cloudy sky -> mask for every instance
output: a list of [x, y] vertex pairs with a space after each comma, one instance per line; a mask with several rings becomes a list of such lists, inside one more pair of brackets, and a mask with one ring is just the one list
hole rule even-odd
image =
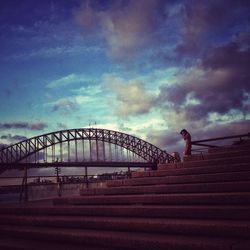
[[94, 126], [100, 128], [112, 129], [131, 134], [144, 139], [170, 152], [180, 150], [183, 145], [179, 132], [183, 127], [190, 131], [194, 140], [250, 132], [250, 2], [245, 0], [100, 0], [0, 0], [0, 7], [0, 97], [1, 101], [0, 112], [0, 145], [9, 145], [29, 137], [64, 129]]

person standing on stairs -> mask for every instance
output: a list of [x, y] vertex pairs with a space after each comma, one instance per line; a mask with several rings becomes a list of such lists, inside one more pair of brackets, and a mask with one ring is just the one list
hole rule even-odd
[[183, 153], [183, 156], [187, 156], [191, 155], [191, 147], [192, 149], [191, 140], [191, 136], [189, 132], [185, 129], [182, 129], [180, 133], [185, 141], [185, 149]]

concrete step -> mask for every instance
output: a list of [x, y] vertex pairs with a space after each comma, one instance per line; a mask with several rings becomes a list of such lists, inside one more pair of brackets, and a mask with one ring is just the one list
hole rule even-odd
[[237, 250], [249, 250], [250, 242], [250, 156], [249, 147], [225, 151], [211, 151], [203, 160], [199, 160], [169, 165], [158, 171], [149, 171], [140, 175], [132, 174], [135, 178], [108, 182], [109, 187], [83, 191], [83, 196], [57, 198], [53, 200], [54, 207], [51, 203], [26, 203], [22, 205], [8, 205], [0, 206], [0, 249], [25, 249], [29, 250], [54, 249], [65, 249], [76, 250], [80, 249], [99, 250], [159, 249], [186, 250], [210, 249]]
[[219, 173], [203, 174], [188, 175], [172, 176], [150, 177], [149, 179], [148, 177], [142, 178], [136, 178], [117, 180], [112, 180], [107, 182], [107, 187], [131, 186], [154, 185], [160, 184], [164, 184], [193, 183], [201, 183], [214, 182], [237, 181], [246, 181], [250, 180], [250, 171], [242, 171], [240, 172]]
[[246, 155], [248, 156], [235, 157], [229, 158], [215, 159], [205, 160], [189, 161], [177, 163], [163, 164], [159, 164], [158, 166], [158, 170], [170, 169], [173, 168], [192, 167], [198, 167], [217, 166], [235, 164], [250, 164], [250, 155]]
[[80, 195], [117, 195], [140, 194], [159, 194], [182, 193], [202, 193], [211, 192], [209, 193], [216, 192], [250, 192], [250, 181], [238, 181], [236, 182], [225, 182], [207, 183], [185, 184], [173, 184], [146, 186], [132, 186], [120, 187], [98, 188], [94, 188], [81, 190]]
[[243, 221], [221, 220], [191, 219], [167, 219], [151, 218], [150, 220], [147, 218], [136, 218], [114, 217], [100, 217], [66, 216], [8, 216], [0, 216], [0, 225], [29, 226], [37, 227], [60, 228], [90, 229], [93, 230], [114, 231], [129, 232], [140, 232], [156, 234], [174, 234], [202, 236], [217, 237], [235, 237], [243, 239], [249, 239], [250, 233], [250, 220], [242, 222]]
[[133, 195], [125, 195], [121, 196], [117, 195], [107, 196], [100, 195], [92, 196], [84, 196], [72, 198], [73, 197], [65, 198], [54, 198], [54, 205], [62, 205], [66, 204], [71, 205], [118, 205], [129, 204], [160, 205], [216, 205], [246, 205], [250, 204], [250, 192], [235, 192], [233, 193], [205, 193], [183, 194], [155, 194]]
[[59, 243], [51, 242], [46, 242], [43, 240], [24, 239], [17, 238], [12, 235], [13, 236], [3, 238], [2, 236], [0, 239], [0, 249], [3, 250], [45, 250], [43, 249], [50, 250], [58, 250], [56, 249], [65, 250], [115, 250], [117, 249], [111, 248], [97, 247], [81, 245], [76, 245], [64, 243], [63, 244]]
[[216, 250], [228, 250], [235, 249], [235, 247], [241, 245], [240, 249], [244, 249], [243, 247], [249, 246], [250, 241], [242, 239], [234, 238], [227, 239], [225, 238], [197, 237], [189, 237], [181, 235], [180, 236], [161, 234], [136, 233], [130, 232], [100, 231], [77, 229], [47, 228], [40, 228], [24, 226], [23, 227], [9, 226], [0, 226], [0, 231], [1, 235], [13, 236], [24, 239], [31, 238], [35, 240], [46, 242], [55, 242], [65, 244], [92, 246], [121, 249], [136, 249], [140, 250], [151, 249], [169, 249], [178, 250], [182, 249], [189, 250], [196, 250], [200, 249], [209, 250], [213, 249]]
[[250, 205], [210, 205], [182, 205], [184, 204], [176, 205], [146, 205], [148, 206], [140, 205], [89, 205], [79, 206], [65, 205], [52, 207], [42, 206], [37, 207], [21, 206], [10, 206], [0, 207], [0, 215], [26, 215], [30, 216], [33, 215], [74, 216], [99, 216], [141, 218], [181, 218], [204, 219], [214, 219], [246, 220], [250, 220]]
[[246, 171], [250, 171], [250, 163], [240, 164], [236, 163], [238, 164], [230, 164], [214, 166], [197, 167], [193, 167], [185, 168], [186, 167], [178, 168], [174, 168], [165, 170], [160, 170], [154, 171], [156, 170], [150, 171], [144, 171], [132, 172], [132, 178], [145, 177], [157, 177], [166, 176], [187, 175], [197, 174], [218, 173], [233, 172]]

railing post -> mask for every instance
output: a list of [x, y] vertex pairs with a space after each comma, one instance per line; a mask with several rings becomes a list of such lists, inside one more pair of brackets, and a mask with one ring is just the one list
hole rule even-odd
[[85, 167], [85, 174], [86, 188], [90, 187], [89, 186], [88, 179], [88, 169], [86, 165]]
[[28, 183], [27, 179], [28, 177], [28, 173], [27, 166], [25, 166], [25, 195], [24, 199], [25, 197], [25, 202], [28, 202]]
[[28, 202], [28, 184], [27, 180], [28, 176], [27, 171], [27, 165], [25, 165], [24, 170], [24, 176], [22, 182], [20, 193], [19, 199], [19, 203], [21, 203], [23, 199], [23, 192], [24, 194], [24, 202]]
[[128, 173], [127, 177], [130, 178], [131, 178], [131, 170], [129, 166], [128, 169]]
[[61, 174], [61, 170], [58, 165], [57, 167], [56, 165], [55, 170], [56, 178], [57, 182], [56, 180], [57, 189], [57, 193], [60, 198], [62, 194], [62, 185], [61, 180], [59, 176], [60, 172]]

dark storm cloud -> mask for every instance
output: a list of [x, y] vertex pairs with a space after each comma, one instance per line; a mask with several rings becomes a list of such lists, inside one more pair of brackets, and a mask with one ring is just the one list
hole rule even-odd
[[59, 110], [70, 111], [74, 110], [76, 108], [76, 104], [75, 101], [68, 98], [69, 99], [63, 99], [56, 101], [58, 102], [53, 103], [52, 108], [52, 109], [54, 112]]
[[0, 129], [19, 129], [36, 130], [42, 130], [48, 126], [47, 124], [40, 122], [35, 123], [21, 122], [14, 122], [12, 123], [0, 123]]
[[0, 143], [0, 150], [5, 148], [9, 146], [8, 144], [4, 144]]
[[13, 136], [10, 134], [6, 135], [2, 135], [0, 138], [3, 139], [10, 141], [23, 141], [27, 139], [27, 137], [20, 135], [15, 135]]
[[[246, 108], [243, 103], [249, 101], [248, 96], [246, 96], [250, 94], [250, 74], [249, 70], [250, 62], [250, 49], [242, 50], [238, 44], [234, 43], [230, 43], [222, 47], [216, 48], [211, 51], [204, 56], [202, 63], [203, 67], [208, 70], [225, 72], [226, 76], [221, 82], [222, 83], [215, 88], [218, 97], [222, 97], [218, 100], [214, 99], [215, 103], [212, 105], [211, 110], [217, 103], [217, 111], [221, 113], [229, 111], [231, 108], [235, 108], [241, 110], [245, 112], [249, 111], [247, 106]], [[210, 99], [206, 100], [205, 98], [206, 103], [213, 100]]]
[[0, 139], [5, 141], [6, 142], [7, 142], [7, 144], [5, 143], [1, 143], [0, 141], [0, 149], [1, 149], [5, 148], [14, 143], [26, 140], [28, 138], [22, 135], [18, 135], [6, 134], [7, 135], [2, 135], [1, 134]]
[[217, 124], [212, 126], [205, 131], [196, 131], [196, 134], [194, 135], [194, 139], [197, 140], [212, 138], [222, 137], [226, 136], [246, 134], [250, 132], [250, 120], [241, 120], [239, 121], [234, 122], [227, 124]]
[[171, 145], [176, 145], [180, 140], [180, 138], [179, 131], [172, 131], [170, 134], [170, 132], [166, 130], [162, 130], [158, 131], [151, 130], [147, 137], [146, 141], [147, 141], [163, 149], [163, 148], [167, 148]]
[[179, 44], [176, 49], [179, 55], [191, 54], [195, 54], [201, 52], [205, 49], [206, 45], [210, 44], [212, 39], [216, 39], [219, 37], [224, 39], [228, 36], [230, 36], [230, 32], [237, 32], [238, 27], [243, 25], [247, 27], [249, 22], [250, 14], [250, 5], [249, 1], [243, 0], [236, 1], [232, 0], [224, 0], [216, 1], [218, 0], [206, 1], [195, 0], [191, 1], [188, 1], [182, 5], [182, 15], [181, 40]]
[[63, 123], [57, 123], [58, 130], [59, 129], [67, 129], [67, 125]]
[[209, 51], [205, 55], [202, 62], [203, 66], [206, 68], [216, 69], [221, 68], [226, 68], [231, 69], [238, 72], [239, 74], [242, 73], [246, 72], [249, 68], [250, 60], [250, 49], [242, 50], [241, 49], [238, 43], [234, 42], [230, 42], [232, 43], [227, 44], [224, 46], [219, 47]]
[[249, 113], [249, 106], [250, 84], [250, 73], [249, 69], [250, 61], [250, 48], [243, 50], [239, 44], [233, 42], [222, 46], [208, 50], [201, 59], [201, 63], [189, 68], [185, 73], [177, 77], [179, 84], [172, 86], [168, 86], [162, 87], [160, 96], [159, 97], [159, 103], [167, 105], [177, 112], [185, 112], [187, 120], [196, 120], [206, 118], [210, 112], [216, 112], [220, 114], [225, 114], [231, 110], [235, 109], [244, 114]]

